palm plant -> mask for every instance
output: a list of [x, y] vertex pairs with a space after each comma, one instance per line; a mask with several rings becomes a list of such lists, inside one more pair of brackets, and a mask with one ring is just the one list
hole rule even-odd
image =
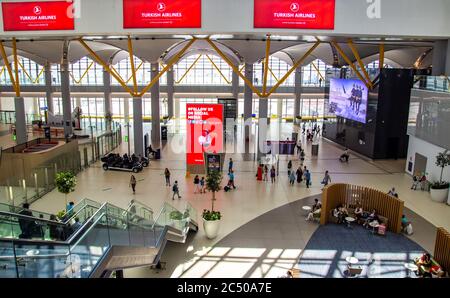
[[221, 190], [221, 183], [223, 178], [222, 173], [218, 171], [210, 171], [206, 178], [206, 188], [210, 191], [212, 192], [212, 206], [211, 211], [205, 209], [203, 212], [203, 218], [206, 220], [217, 220], [221, 218], [220, 212], [218, 212], [214, 211], [214, 201], [216, 200], [215, 193]]

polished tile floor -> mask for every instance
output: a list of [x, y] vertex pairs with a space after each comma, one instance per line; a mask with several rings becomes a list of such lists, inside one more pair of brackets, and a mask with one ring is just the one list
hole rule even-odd
[[[158, 273], [147, 268], [139, 268], [125, 271], [125, 277], [145, 277], [158, 276], [189, 277], [200, 276], [210, 271], [209, 276], [231, 276], [240, 277], [249, 270], [233, 271], [229, 264], [216, 265], [217, 262], [209, 260], [203, 261], [193, 269], [193, 265], [200, 261], [201, 256], [220, 255], [215, 245], [230, 233], [259, 216], [286, 204], [321, 193], [321, 181], [325, 170], [329, 170], [333, 182], [342, 182], [368, 186], [387, 191], [393, 186], [397, 188], [400, 198], [405, 201], [405, 206], [421, 216], [435, 226], [443, 227], [450, 231], [450, 206], [432, 202], [427, 192], [410, 191], [411, 177], [403, 173], [404, 161], [389, 162], [383, 161], [372, 162], [353, 154], [348, 164], [339, 163], [338, 157], [343, 149], [327, 141], [320, 139], [319, 157], [311, 157], [311, 144], [306, 144], [306, 159], [305, 164], [312, 172], [312, 187], [308, 189], [303, 185], [290, 186], [287, 177], [287, 157], [282, 158], [279, 168], [280, 172], [276, 183], [257, 182], [255, 178], [257, 163], [237, 153], [228, 154], [226, 158], [232, 157], [235, 161], [235, 178], [238, 189], [229, 193], [220, 192], [217, 196], [216, 209], [224, 213], [219, 235], [215, 240], [208, 240], [204, 235], [200, 215], [201, 209], [210, 208], [210, 194], [194, 194], [193, 177], [185, 177], [185, 162], [183, 126], [176, 122], [169, 130], [169, 142], [162, 148], [162, 160], [152, 162], [151, 166], [137, 175], [137, 193], [133, 195], [129, 186], [130, 174], [124, 172], [102, 171], [100, 162], [79, 174], [77, 190], [68, 197], [75, 201], [87, 198], [101, 202], [108, 201], [121, 207], [126, 207], [130, 200], [134, 198], [150, 206], [157, 212], [165, 201], [182, 209], [186, 201], [190, 202], [198, 212], [199, 232], [189, 237], [186, 245], [170, 243], [161, 259], [167, 262], [167, 269]], [[33, 209], [56, 212], [64, 208], [64, 196], [54, 191], [32, 205]], [[163, 170], [167, 167], [172, 171], [172, 180], [179, 180], [182, 200], [171, 201], [171, 188], [164, 186]], [[273, 122], [270, 127], [271, 139], [280, 132], [280, 139], [290, 138], [294, 129], [292, 124], [280, 124]], [[255, 250], [232, 252], [236, 258], [268, 253]], [[242, 130], [239, 126], [235, 143], [226, 144], [235, 148], [243, 146]], [[298, 257], [300, 246], [296, 247], [286, 242], [286, 247], [292, 247], [293, 251], [286, 252], [290, 257], [290, 261]], [[249, 147], [254, 149], [256, 128], [253, 127]], [[119, 151], [124, 154], [127, 150], [127, 144], [123, 143]], [[293, 156], [294, 168], [298, 166], [298, 159]], [[302, 235], [302, 240], [307, 241], [309, 235]], [[299, 215], [293, 212], [292, 219]], [[243, 246], [246, 240], [242, 237]]]

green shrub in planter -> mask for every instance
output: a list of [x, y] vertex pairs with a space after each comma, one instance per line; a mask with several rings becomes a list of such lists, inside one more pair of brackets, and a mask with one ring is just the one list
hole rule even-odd
[[73, 173], [68, 171], [69, 172], [61, 172], [56, 174], [55, 183], [56, 186], [59, 192], [64, 194], [65, 196], [65, 209], [67, 205], [67, 195], [75, 190], [75, 187], [77, 183], [76, 178], [76, 177]]
[[189, 213], [190, 212], [186, 211], [183, 213], [177, 210], [170, 212], [169, 216], [171, 220], [180, 220], [185, 219], [189, 217]]
[[214, 221], [219, 220], [221, 219], [221, 215], [220, 211], [212, 211], [204, 209], [202, 215], [203, 218], [208, 221]]
[[448, 189], [450, 186], [450, 184], [447, 182], [435, 182], [431, 184], [430, 188], [433, 189], [437, 190]]

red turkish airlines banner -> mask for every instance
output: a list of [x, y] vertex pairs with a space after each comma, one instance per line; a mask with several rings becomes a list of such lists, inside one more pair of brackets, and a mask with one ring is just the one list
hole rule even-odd
[[254, 28], [276, 28], [299, 29], [334, 29], [335, 5], [335, 0], [254, 0]]
[[187, 103], [186, 106], [187, 131], [186, 152], [188, 165], [204, 165], [204, 152], [211, 153], [223, 153], [223, 104], [199, 104]]
[[25, 31], [48, 30], [74, 30], [73, 3], [66, 1], [54, 1], [48, 2], [35, 1], [31, 2], [14, 2], [2, 3], [3, 27], [4, 31]]
[[201, 28], [201, 0], [123, 0], [123, 16], [124, 28]]

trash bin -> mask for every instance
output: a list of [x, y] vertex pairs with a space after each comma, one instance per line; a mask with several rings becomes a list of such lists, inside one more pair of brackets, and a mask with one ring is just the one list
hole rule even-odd
[[313, 144], [312, 147], [312, 156], [318, 156], [319, 146], [319, 144]]
[[161, 158], [161, 154], [160, 149], [156, 149], [155, 158], [155, 160], [159, 160]]

